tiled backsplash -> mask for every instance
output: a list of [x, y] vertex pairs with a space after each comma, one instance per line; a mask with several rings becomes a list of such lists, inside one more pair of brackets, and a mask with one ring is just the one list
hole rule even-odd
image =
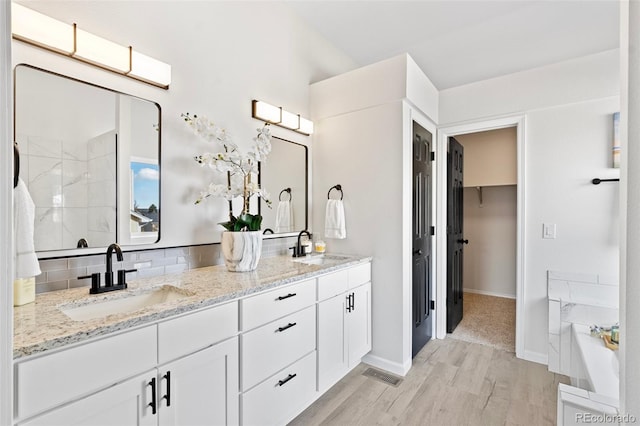
[[[191, 269], [215, 265], [224, 263], [220, 249], [220, 244], [205, 245], [132, 251], [123, 253], [123, 262], [114, 261], [113, 269], [137, 269], [137, 272], [128, 274], [129, 278], [147, 277], [180, 272]], [[40, 260], [40, 265], [42, 272], [36, 279], [36, 293], [40, 293], [90, 285], [90, 279], [78, 280], [77, 277], [97, 272], [105, 272], [105, 254]], [[279, 255], [285, 255], [289, 252], [288, 248], [295, 244], [296, 237], [268, 239], [263, 241], [262, 257], [269, 257]]]

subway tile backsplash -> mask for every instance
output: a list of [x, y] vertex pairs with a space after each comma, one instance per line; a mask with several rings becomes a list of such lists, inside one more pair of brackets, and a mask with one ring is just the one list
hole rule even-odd
[[[128, 278], [148, 277], [181, 272], [202, 267], [224, 264], [220, 249], [220, 244], [204, 245], [132, 251], [123, 253], [124, 262], [117, 262], [114, 257], [114, 270], [121, 269], [137, 269], [137, 272], [128, 274]], [[36, 277], [36, 293], [41, 293], [79, 287], [89, 287], [90, 279], [78, 280], [76, 277], [105, 271], [105, 254], [40, 260], [42, 274]], [[289, 254], [288, 248], [296, 243], [296, 237], [289, 237], [264, 240], [263, 245], [262, 257], [270, 257]]]

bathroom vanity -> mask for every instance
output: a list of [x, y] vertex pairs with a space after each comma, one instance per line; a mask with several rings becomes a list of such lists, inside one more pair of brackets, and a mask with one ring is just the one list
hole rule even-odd
[[[179, 274], [130, 281], [128, 290], [116, 294], [89, 296], [87, 287], [38, 295], [36, 303], [15, 309], [15, 404], [14, 425], [138, 424], [142, 425], [233, 424], [284, 424], [291, 420], [354, 367], [371, 348], [371, 257], [327, 256], [295, 261], [287, 257], [265, 258], [253, 273], [231, 273], [223, 266], [203, 268]], [[117, 313], [109, 314], [102, 309], [108, 307]]]

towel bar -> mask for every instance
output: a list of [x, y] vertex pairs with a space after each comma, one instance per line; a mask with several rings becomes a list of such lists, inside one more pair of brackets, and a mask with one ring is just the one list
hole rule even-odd
[[291, 188], [286, 188], [282, 190], [279, 195], [279, 201], [282, 201], [281, 197], [284, 192], [286, 192], [288, 193], [290, 198], [289, 201], [293, 200], [292, 199]]
[[593, 183], [591, 184], [597, 185], [601, 183], [602, 182], [609, 182], [620, 181], [620, 179], [618, 178], [608, 179], [604, 179], [594, 178], [591, 182]]
[[340, 191], [341, 195], [340, 200], [344, 199], [343, 198], [344, 192], [343, 194], [342, 186], [339, 184], [337, 184], [329, 189], [327, 197], [330, 199], [330, 194], [333, 189]]
[[18, 147], [16, 142], [14, 142], [14, 171], [13, 188], [17, 188], [20, 172], [20, 156]]

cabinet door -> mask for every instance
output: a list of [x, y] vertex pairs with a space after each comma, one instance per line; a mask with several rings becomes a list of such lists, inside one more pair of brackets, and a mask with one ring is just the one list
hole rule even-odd
[[346, 313], [347, 323], [349, 369], [358, 364], [363, 356], [371, 350], [371, 284], [367, 283], [354, 289], [349, 293], [353, 295], [350, 311]]
[[158, 397], [160, 426], [173, 425], [177, 426], [192, 425], [233, 425], [239, 423], [238, 366], [238, 342], [236, 337], [215, 345], [165, 365], [159, 369], [158, 380], [159, 384]]
[[346, 333], [346, 304], [347, 292], [318, 303], [318, 388], [320, 392], [324, 392], [346, 374], [348, 370], [348, 361]]
[[152, 410], [148, 405], [152, 399], [152, 389], [149, 384], [156, 374], [155, 370], [146, 374], [141, 375], [77, 401], [27, 421], [19, 423], [20, 426], [82, 426], [86, 425], [99, 426], [115, 426], [130, 425], [151, 426], [157, 424], [157, 416], [152, 414]]

